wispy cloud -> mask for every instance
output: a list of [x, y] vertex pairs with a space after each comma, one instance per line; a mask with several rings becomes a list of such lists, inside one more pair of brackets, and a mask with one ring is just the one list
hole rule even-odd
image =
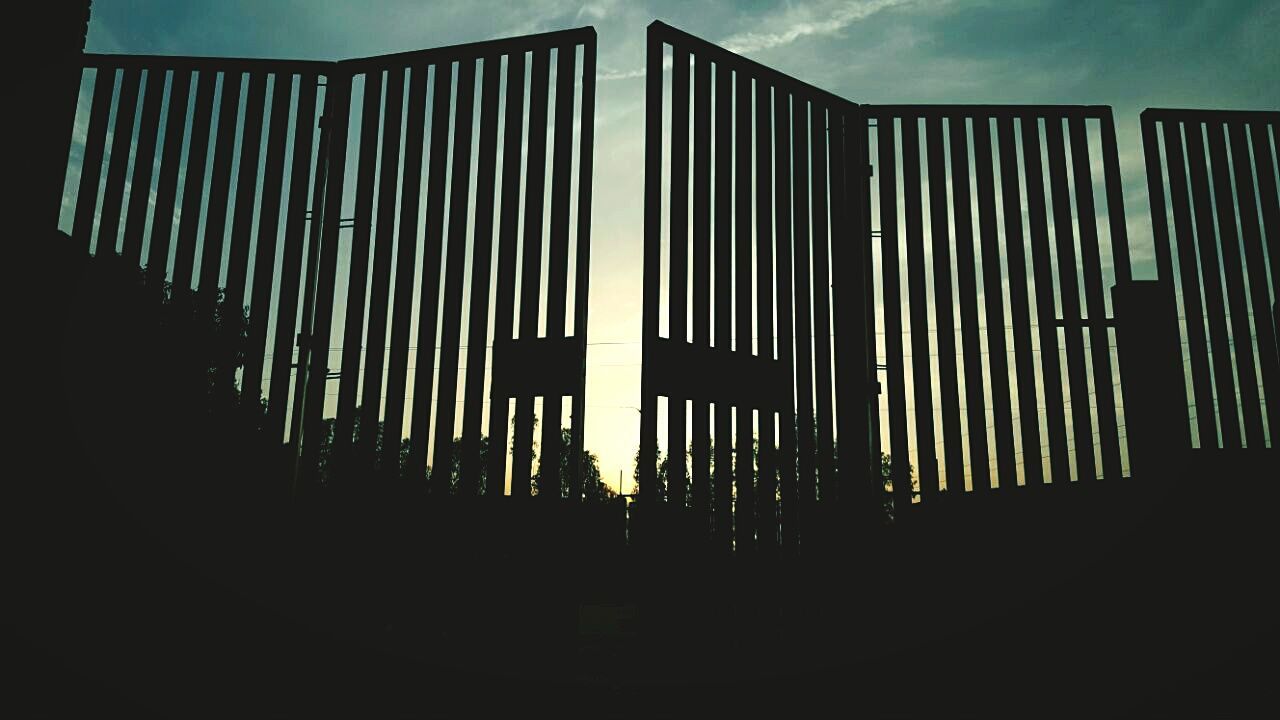
[[[645, 74], [645, 68], [636, 68], [624, 71], [618, 70], [602, 70], [597, 73], [597, 81], [610, 81], [631, 79], [643, 77]], [[670, 61], [664, 62], [664, 68], [670, 66]]]
[[724, 39], [719, 44], [736, 53], [751, 53], [783, 46], [805, 37], [834, 35], [852, 24], [888, 8], [908, 3], [913, 0], [854, 0], [838, 3], [833, 7], [827, 3], [789, 7], [784, 13], [767, 18], [760, 24], [770, 29], [739, 33]]
[[577, 12], [576, 17], [579, 21], [585, 18], [595, 21], [605, 20], [613, 11], [618, 4], [618, 0], [595, 0], [593, 1], [584, 3]]
[[[799, 5], [790, 5], [783, 11], [770, 13], [758, 19], [754, 24], [761, 29], [741, 32], [720, 40], [718, 44], [735, 53], [748, 54], [783, 46], [807, 37], [834, 35], [853, 24], [887, 8], [913, 3], [918, 0], [844, 0], [836, 3], [822, 2]], [[643, 67], [626, 70], [602, 70], [597, 77], [600, 82], [641, 78], [646, 74]], [[672, 66], [668, 59], [664, 64], [664, 71]]]

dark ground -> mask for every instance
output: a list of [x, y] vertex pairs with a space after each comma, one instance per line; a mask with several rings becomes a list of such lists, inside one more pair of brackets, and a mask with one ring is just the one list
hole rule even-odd
[[[107, 323], [117, 312], [99, 297], [99, 321], [68, 327], [61, 318], [62, 293], [49, 293], [22, 325], [20, 347], [31, 349], [9, 439], [17, 453], [5, 480], [19, 495], [4, 504], [7, 554], [5, 588], [6, 700], [26, 709], [9, 717], [124, 711], [133, 716], [483, 716], [498, 708], [600, 716], [962, 716], [1267, 715], [1275, 712], [1276, 542], [1274, 457], [1197, 457], [1185, 464], [1186, 476], [1067, 488], [936, 510], [825, 558], [796, 562], [730, 562], [687, 551], [638, 557], [576, 535], [576, 518], [563, 509], [456, 503], [429, 505], [419, 498], [345, 498], [290, 508], [244, 439], [182, 416], [156, 416], [155, 408], [175, 406], [144, 351], [130, 351], [129, 333]], [[593, 627], [582, 618], [604, 613], [606, 621]], [[635, 613], [631, 625], [606, 620]]]

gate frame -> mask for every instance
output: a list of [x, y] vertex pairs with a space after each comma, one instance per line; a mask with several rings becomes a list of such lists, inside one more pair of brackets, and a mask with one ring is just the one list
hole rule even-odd
[[[534, 65], [530, 72], [537, 73], [539, 58], [549, 59], [551, 49], [573, 48], [568, 64], [574, 81], [578, 76], [574, 66], [577, 46], [583, 46], [581, 113], [570, 120], [580, 120], [576, 249], [574, 289], [574, 336], [564, 335], [564, 301], [565, 287], [552, 287], [546, 301], [561, 303], [559, 323], [549, 308], [547, 338], [509, 338], [501, 335], [493, 337], [493, 364], [490, 391], [490, 438], [506, 437], [507, 400], [517, 400], [516, 428], [512, 444], [513, 453], [531, 445], [533, 397], [556, 398], [556, 403], [544, 403], [541, 467], [552, 449], [552, 467], [559, 468], [560, 403], [565, 395], [572, 399], [569, 455], [581, 460], [570, 464], [568, 482], [569, 498], [582, 498], [584, 469], [582, 465], [585, 404], [585, 367], [588, 311], [595, 90], [596, 32], [592, 25], [572, 29], [346, 60], [337, 62], [326, 97], [324, 133], [326, 137], [323, 174], [327, 176], [319, 252], [312, 253], [319, 267], [308, 267], [307, 330], [300, 338], [307, 342], [308, 362], [299, 361], [298, 393], [293, 416], [302, 420], [294, 447], [293, 487], [312, 479], [317, 468], [319, 445], [305, 438], [320, 436], [325, 391], [328, 380], [333, 378], [327, 364], [334, 308], [332, 301], [320, 302], [321, 297], [333, 298], [336, 286], [339, 232], [342, 228], [341, 203], [326, 202], [330, 197], [343, 195], [351, 108], [351, 83], [356, 74], [473, 62], [510, 56], [518, 57], [522, 73], [524, 53], [533, 53]], [[516, 259], [503, 256], [507, 240], [511, 241], [510, 253], [515, 251], [514, 238], [506, 235], [506, 222], [511, 222], [511, 234], [520, 209], [502, 208], [503, 231], [490, 228], [491, 249], [500, 241], [497, 297], [499, 307], [493, 332], [504, 326], [502, 294], [504, 274], [516, 271], [507, 265]], [[568, 213], [568, 196], [554, 196], [552, 202], [551, 228], [548, 236], [554, 256], [557, 245], [568, 243], [568, 214], [558, 215], [558, 198]], [[568, 193], [572, 147], [555, 148], [553, 184]], [[504, 482], [489, 483], [486, 495], [503, 495], [506, 468], [506, 442], [501, 453], [489, 452], [489, 477], [504, 478]], [[464, 414], [463, 456], [458, 462], [479, 471], [470, 455], [478, 455], [478, 426], [466, 421]], [[530, 469], [519, 463], [513, 465], [512, 495], [527, 495]], [[447, 492], [447, 469], [442, 481], [434, 469], [427, 482], [434, 492]], [[461, 294], [471, 288], [459, 287], [457, 296], [445, 295], [445, 310], [456, 303], [460, 312]], [[560, 71], [566, 67], [563, 59], [557, 72], [557, 116], [562, 110]], [[344, 384], [354, 381], [346, 362], [340, 376]], [[495, 187], [491, 189], [495, 204], [508, 189]], [[452, 248], [455, 241], [452, 230], [439, 240]], [[508, 103], [512, 102], [511, 89], [523, 96], [523, 85], [509, 86]], [[526, 318], [521, 317], [521, 332], [527, 331]], [[558, 226], [564, 237], [562, 243], [556, 241]], [[557, 284], [553, 267], [548, 283]], [[436, 467], [443, 452], [436, 446]], [[546, 104], [546, 88], [542, 88], [541, 101]], [[517, 98], [522, 113], [525, 107], [523, 98]], [[425, 455], [427, 441], [423, 439], [421, 452]], [[544, 126], [548, 108], [542, 107]], [[544, 157], [543, 178], [548, 174]], [[515, 319], [507, 316], [506, 328]], [[514, 296], [507, 306], [514, 310]], [[558, 478], [562, 490], [566, 478]], [[445, 107], [450, 116], [455, 110]]]
[[[733, 69], [738, 78], [744, 70], [752, 80], [762, 80], [796, 98], [824, 103], [824, 111], [843, 110], [845, 133], [831, 135], [832, 158], [842, 157], [842, 172], [831, 172], [832, 194], [862, 200], [831, 209], [833, 300], [827, 320], [835, 330], [835, 366], [829, 382], [834, 383], [836, 400], [832, 410], [835, 433], [845, 440], [838, 467], [808, 468], [824, 480], [822, 490], [837, 496], [839, 509], [824, 524], [823, 530], [835, 530], [843, 517], [854, 520], [853, 527], [867, 528], [876, 496], [871, 459], [873, 416], [872, 342], [869, 333], [871, 286], [866, 274], [870, 266], [869, 187], [867, 180], [865, 115], [861, 106], [656, 20], [647, 30], [645, 208], [641, 406], [639, 494], [642, 507], [655, 514], [669, 500], [659, 497], [655, 488], [657, 457], [657, 399], [659, 395], [694, 401], [695, 427], [701, 423], [706, 403], [725, 399], [739, 414], [739, 445], [744, 438], [742, 427], [750, 428], [752, 410], [779, 414], [782, 429], [792, 424], [799, 411], [815, 412], [787, 397], [796, 387], [788, 354], [780, 345], [778, 359], [722, 349], [730, 337], [727, 326], [714, 328], [716, 347], [709, 346], [713, 328], [704, 328], [707, 344], [702, 347], [696, 320], [693, 345], [659, 336], [659, 269], [662, 245], [662, 192], [664, 176], [662, 167], [663, 47], [669, 43], [675, 52]], [[802, 527], [820, 528], [792, 512], [812, 516], [818, 504], [788, 499], [797, 478], [783, 474], [780, 478], [784, 489], [781, 546], [791, 552], [797, 551]], [[782, 455], [794, 454], [804, 470], [804, 450], [813, 455], [808, 463], [820, 462], [823, 453], [802, 446], [809, 441], [801, 436], [801, 452], [796, 453], [785, 429], [779, 439]], [[695, 495], [693, 538], [703, 534], [701, 512], [712, 513], [722, 521], [730, 516], [724, 507], [702, 508], [705, 499]], [[705, 206], [715, 202], [718, 229], [728, 221], [728, 191], [718, 184], [716, 198], [706, 197]], [[785, 267], [757, 272], [776, 276], [780, 295], [791, 292], [791, 260], [788, 251]], [[760, 477], [772, 476], [775, 469], [772, 454], [772, 431], [768, 441], [760, 444]], [[699, 179], [695, 173], [693, 213], [694, 232], [709, 221], [710, 207], [698, 213]], [[683, 478], [684, 436], [679, 432], [679, 449], [669, 440], [668, 458], [675, 458], [675, 472]], [[747, 532], [777, 527], [777, 516], [772, 502], [765, 501], [762, 527], [749, 526]], [[790, 202], [799, 200], [789, 197], [787, 202], [776, 206], [771, 202], [759, 222], [771, 226], [773, 209], [790, 219]], [[728, 417], [718, 411], [726, 403], [718, 401], [714, 435], [720, 439], [728, 438]], [[759, 137], [755, 148], [739, 146], [735, 152], [750, 155], [767, 152], [772, 166], [773, 148], [759, 145], [771, 141]], [[763, 389], [758, 384], [735, 398], [735, 387], [745, 385], [744, 379], [774, 377]], [[734, 478], [740, 497], [751, 494], [750, 479], [735, 471]], [[789, 312], [779, 314], [779, 337], [791, 337]], [[724, 532], [716, 531], [714, 543], [723, 550], [733, 546], [734, 541]], [[760, 206], [747, 195], [740, 195], [738, 205], [760, 213]], [[724, 100], [729, 97], [727, 80], [720, 88], [721, 75], [717, 72], [717, 91]], [[672, 77], [673, 87], [686, 89], [687, 78]], [[694, 68], [702, 82], [709, 82], [709, 69]], [[706, 138], [694, 137], [694, 148], [706, 150]], [[698, 458], [699, 446], [695, 437], [694, 466], [709, 458]], [[729, 239], [729, 233], [716, 229], [717, 243]], [[770, 334], [773, 322], [771, 317], [758, 333]], [[862, 252], [851, 252], [860, 236], [863, 244]], [[717, 448], [718, 466], [729, 456]], [[739, 527], [749, 519], [733, 511]], [[711, 134], [712, 127], [699, 128], [695, 121], [695, 132]], [[762, 543], [764, 553], [772, 552], [775, 543]], [[677, 333], [687, 331], [682, 322], [671, 330]], [[750, 216], [737, 216], [735, 222], [752, 222]], [[747, 325], [739, 326], [739, 337], [752, 329]], [[709, 292], [695, 281], [694, 293]], [[713, 130], [728, 137], [727, 125]], [[856, 142], [845, 141], [852, 126]], [[772, 482], [762, 491], [766, 496], [774, 491]], [[841, 277], [858, 277], [858, 281], [838, 282]], [[716, 496], [727, 496], [727, 485], [716, 485], [723, 489]], [[694, 246], [695, 269], [699, 262], [699, 250]], [[676, 493], [678, 502], [682, 499], [682, 480]], [[767, 112], [766, 106], [757, 105], [757, 113]], [[731, 272], [726, 264], [715, 273]], [[740, 103], [739, 109], [750, 112], [750, 107]], [[807, 127], [796, 130], [802, 134], [809, 132]], [[716, 478], [706, 478], [707, 488]], [[850, 439], [866, 438], [865, 444]], [[717, 114], [717, 123], [726, 117]], [[699, 491], [695, 474], [695, 494]]]

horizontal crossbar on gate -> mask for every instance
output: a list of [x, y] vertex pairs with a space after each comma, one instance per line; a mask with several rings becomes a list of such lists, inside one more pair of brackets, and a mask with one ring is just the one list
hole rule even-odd
[[84, 68], [107, 69], [118, 69], [211, 70], [223, 72], [306, 73], [329, 74], [337, 64], [331, 61], [298, 60], [280, 59], [183, 56], [174, 56], [147, 54], [112, 54], [86, 53], [82, 57]]
[[551, 49], [571, 45], [585, 45], [594, 49], [597, 36], [594, 27], [586, 26], [578, 28], [494, 40], [475, 42], [345, 60], [338, 63], [346, 72], [359, 73], [371, 70], [383, 70], [403, 64], [431, 64], [448, 60], [497, 56]]
[[1159, 121], [1170, 119], [1182, 120], [1189, 119], [1198, 119], [1202, 121], [1212, 119], [1226, 122], [1253, 121], [1275, 122], [1278, 114], [1276, 111], [1236, 110], [1194, 109], [1165, 108], [1147, 108], [1140, 114], [1144, 120]]
[[863, 106], [871, 117], [900, 116], [925, 118], [938, 117], [972, 117], [1017, 118], [1035, 116], [1044, 117], [1102, 119], [1112, 117], [1111, 106], [1101, 105], [1031, 105], [1009, 104], [874, 104]]

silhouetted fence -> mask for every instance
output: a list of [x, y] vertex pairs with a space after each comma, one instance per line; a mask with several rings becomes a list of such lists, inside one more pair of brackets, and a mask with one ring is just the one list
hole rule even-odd
[[[569, 462], [565, 488], [560, 456], [581, 458], [594, 109], [595, 30], [581, 29], [336, 63], [87, 54], [61, 221], [90, 253], [116, 252], [177, 292], [226, 300], [227, 307], [247, 306], [250, 345], [238, 382], [247, 398], [266, 391], [269, 434], [295, 445], [302, 479], [317, 480], [323, 453], [327, 481], [373, 477], [378, 464], [388, 476], [430, 477], [433, 489], [476, 493], [489, 476], [488, 494], [505, 493], [509, 403], [514, 400], [512, 495], [530, 494], [536, 411], [543, 425], [539, 491], [582, 497], [581, 463]], [[571, 447], [561, 448], [563, 403], [572, 398]]]
[[[1089, 106], [857, 106], [662, 24], [649, 28], [641, 496], [647, 506], [688, 508], [694, 536], [709, 532], [718, 546], [796, 548], [803, 533], [820, 543], [824, 517], [853, 528], [880, 512], [881, 450], [897, 509], [912, 503], [915, 468], [923, 502], [939, 496], [1125, 475], [1127, 464], [1109, 287], [1130, 278], [1130, 261], [1111, 109]], [[666, 415], [667, 459], [657, 464], [659, 418]], [[870, 368], [883, 347], [885, 384], [877, 384]], [[686, 491], [685, 442], [691, 432], [691, 495]], [[882, 387], [888, 399], [883, 419], [876, 396]]]
[[[889, 486], [896, 515], [921, 502], [1126, 476], [1130, 466], [1111, 287], [1126, 309], [1126, 390], [1151, 428], [1171, 408], [1166, 386], [1177, 371], [1138, 346], [1174, 346], [1174, 301], [1199, 447], [1230, 449], [1275, 447], [1280, 402], [1275, 239], [1280, 231], [1274, 112], [1147, 110], [1142, 120], [1159, 282], [1133, 282], [1113, 119], [1106, 106], [859, 106], [656, 21], [648, 28], [641, 447], [636, 532], [742, 551], [828, 547], [837, 534], [879, 523]], [[583, 424], [596, 51], [594, 29], [580, 29], [335, 63], [86, 54], [60, 221], [90, 254], [117, 253], [171, 292], [247, 309], [248, 351], [237, 381], [250, 399], [265, 392], [267, 436], [293, 445], [297, 478], [347, 487], [419, 479], [434, 494], [584, 497]], [[1160, 470], [1161, 433], [1146, 427], [1140, 444], [1149, 468]]]
[[874, 342], [882, 343], [887, 397], [887, 436], [896, 506], [911, 502], [905, 459], [918, 470], [921, 500], [927, 503], [941, 491], [978, 493], [1098, 478], [1118, 478], [1128, 473], [1109, 287], [1130, 278], [1130, 260], [1111, 108], [1103, 106], [954, 106], [863, 106], [874, 124], [873, 218], [879, 237], [872, 277], [882, 295]]
[[1158, 275], [1175, 289], [1182, 357], [1191, 408], [1192, 445], [1206, 449], [1277, 448], [1280, 435], [1280, 368], [1276, 336], [1278, 313], [1276, 284], [1280, 277], [1280, 194], [1277, 189], [1275, 134], [1280, 112], [1148, 109], [1142, 113], [1142, 129]]
[[[710, 533], [719, 548], [796, 548], [821, 499], [831, 506], [840, 494], [867, 495], [870, 474], [868, 392], [866, 246], [864, 133], [854, 104], [655, 21], [648, 30], [643, 360], [640, 483], [641, 510], [656, 514], [663, 506], [691, 519], [694, 536]], [[667, 428], [666, 487], [657, 482], [658, 419], [664, 409]], [[686, 437], [692, 441], [692, 468], [685, 469]], [[669, 87], [663, 80], [667, 56], [672, 70]], [[846, 439], [837, 460], [836, 436]], [[758, 437], [758, 467], [751, 450]]]
[[[504, 494], [510, 400], [514, 399], [511, 495], [530, 495], [536, 405], [543, 425], [538, 490], [542, 495], [582, 497], [581, 463], [570, 462], [567, 492], [560, 477], [562, 404], [572, 397], [571, 458], [581, 458], [594, 109], [595, 34], [587, 28], [340, 63], [326, 110], [329, 143], [323, 249], [319, 260], [316, 313], [310, 334], [301, 473], [316, 472], [321, 431], [332, 358], [339, 366], [331, 465], [338, 476], [370, 477], [379, 464], [383, 475], [420, 478], [430, 470], [432, 492], [448, 492], [455, 480], [460, 493]], [[488, 402], [487, 433], [495, 450], [480, 458]], [[409, 432], [403, 460], [400, 437]]]
[[120, 253], [124, 259], [144, 267], [155, 282], [170, 282], [175, 293], [196, 291], [211, 298], [224, 289], [228, 306], [248, 306], [250, 343], [240, 383], [253, 398], [265, 379], [276, 378], [269, 386], [268, 426], [282, 440], [290, 402], [288, 381], [301, 299], [300, 279], [307, 242], [308, 209], [318, 188], [313, 187], [312, 167], [316, 161], [317, 99], [334, 65], [318, 62], [86, 54], [81, 87], [90, 97], [86, 124], [75, 129], [62, 217], [71, 220], [71, 235], [93, 254]]

